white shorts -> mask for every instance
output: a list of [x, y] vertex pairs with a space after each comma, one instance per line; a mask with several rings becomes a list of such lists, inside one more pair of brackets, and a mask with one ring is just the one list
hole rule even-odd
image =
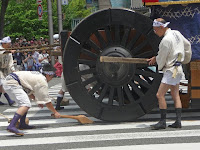
[[10, 97], [13, 100], [17, 103], [20, 108], [22, 106], [31, 107], [31, 103], [29, 98], [27, 94], [22, 88], [22, 86], [18, 85], [19, 86], [13, 85], [12, 86], [4, 84], [3, 87], [5, 91]]
[[167, 71], [163, 73], [163, 77], [161, 81], [163, 83], [170, 85], [175, 85], [179, 84], [182, 77], [182, 75], [181, 74], [177, 74], [176, 78], [173, 78], [172, 75], [173, 73], [171, 71]]
[[5, 81], [5, 79], [1, 78], [0, 79], [0, 86], [2, 86]]

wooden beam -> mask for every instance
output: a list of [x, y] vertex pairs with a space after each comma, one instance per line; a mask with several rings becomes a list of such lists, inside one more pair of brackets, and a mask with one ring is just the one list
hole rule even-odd
[[131, 58], [119, 57], [115, 57], [101, 56], [100, 58], [100, 62], [111, 62], [115, 63], [113, 62], [122, 63], [129, 63], [144, 64], [148, 64], [148, 62], [146, 58]]

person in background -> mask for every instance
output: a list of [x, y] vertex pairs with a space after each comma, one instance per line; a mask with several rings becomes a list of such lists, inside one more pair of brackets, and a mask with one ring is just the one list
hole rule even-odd
[[24, 61], [27, 65], [27, 70], [24, 71], [35, 71], [35, 65], [34, 65], [36, 62], [34, 58], [32, 56], [32, 52], [28, 52], [28, 56]]
[[[4, 84], [5, 76], [7, 76], [10, 72], [14, 72], [15, 70], [13, 62], [13, 59], [12, 54], [13, 52], [14, 54], [14, 51], [6, 51], [3, 49], [11, 48], [11, 40], [9, 36], [6, 37], [5, 37], [1, 40], [0, 41], [0, 45], [1, 43], [0, 48], [0, 98], [3, 92], [4, 93], [4, 97], [5, 96], [7, 100], [9, 105], [11, 106], [15, 103], [14, 101], [10, 99], [9, 95], [5, 92], [2, 86]], [[0, 105], [4, 105], [4, 103], [0, 101]], [[11, 54], [10, 52], [11, 52], [12, 52]]]
[[39, 53], [39, 59], [38, 57], [39, 63], [41, 63], [42, 66], [47, 63], [49, 63], [49, 54], [45, 52], [47, 51], [45, 50], [44, 49], [40, 55]]
[[24, 57], [23, 53], [19, 52], [21, 51], [19, 49], [18, 51], [14, 53], [14, 58], [16, 61], [17, 65], [17, 69], [15, 70], [21, 71], [22, 69], [23, 61]]
[[[157, 124], [153, 125], [152, 124], [152, 129], [156, 129], [157, 130], [166, 128], [166, 120], [167, 106], [165, 98], [165, 94], [167, 93], [169, 89], [171, 90], [171, 94], [174, 101], [176, 116], [176, 120], [173, 124], [169, 125], [169, 127], [174, 128], [180, 128], [182, 127], [181, 122], [181, 116], [182, 106], [179, 94], [179, 84], [183, 74], [182, 64], [186, 64], [190, 62], [191, 58], [192, 51], [191, 50], [191, 45], [190, 43], [179, 31], [175, 30], [171, 30], [168, 26], [169, 22], [167, 22], [162, 18], [158, 18], [153, 21], [153, 27], [155, 34], [159, 36], [159, 37], [163, 37], [159, 45], [159, 50], [157, 56], [155, 56], [147, 60], [148, 62], [149, 60], [149, 65], [154, 65], [156, 62], [158, 66], [158, 70], [162, 70], [163, 72], [163, 77], [156, 96], [157, 96], [161, 115], [161, 119], [160, 120]], [[178, 72], [174, 75], [176, 76], [172, 75], [177, 71]]]
[[39, 62], [39, 52], [35, 51], [33, 51], [32, 54], [32, 56], [36, 63], [35, 64], [35, 71], [39, 71], [41, 67], [41, 64]]
[[59, 64], [58, 57], [55, 57], [55, 61], [54, 68], [56, 69], [56, 73], [55, 71], [57, 77], [61, 77], [61, 76], [63, 69], [62, 65], [60, 62]]

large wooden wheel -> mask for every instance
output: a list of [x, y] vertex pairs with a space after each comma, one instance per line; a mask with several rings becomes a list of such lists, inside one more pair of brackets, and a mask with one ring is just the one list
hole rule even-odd
[[157, 53], [160, 40], [154, 33], [152, 29], [152, 21], [147, 17], [130, 10], [124, 9], [106, 9], [97, 12], [82, 20], [72, 32], [66, 44], [64, 51], [64, 78], [69, 91], [72, 97], [80, 107], [90, 115], [102, 120], [111, 121], [129, 121], [134, 120], [143, 115], [151, 111], [157, 104], [156, 93], [160, 84], [161, 76], [159, 73], [148, 66], [143, 64], [104, 63], [100, 63], [99, 58], [103, 56], [128, 57], [149, 58], [153, 56]]

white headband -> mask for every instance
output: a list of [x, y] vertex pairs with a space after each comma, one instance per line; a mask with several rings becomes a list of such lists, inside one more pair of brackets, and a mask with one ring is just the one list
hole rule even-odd
[[165, 24], [161, 22], [160, 22], [155, 19], [153, 22], [153, 27], [161, 27], [159, 26], [167, 27], [168, 25], [169, 23], [170, 25], [170, 22], [166, 22]]
[[41, 73], [49, 75], [54, 75], [56, 73], [53, 71], [43, 71], [41, 68]]
[[5, 37], [1, 40], [0, 39], [0, 43], [11, 43], [11, 40], [9, 36]]

